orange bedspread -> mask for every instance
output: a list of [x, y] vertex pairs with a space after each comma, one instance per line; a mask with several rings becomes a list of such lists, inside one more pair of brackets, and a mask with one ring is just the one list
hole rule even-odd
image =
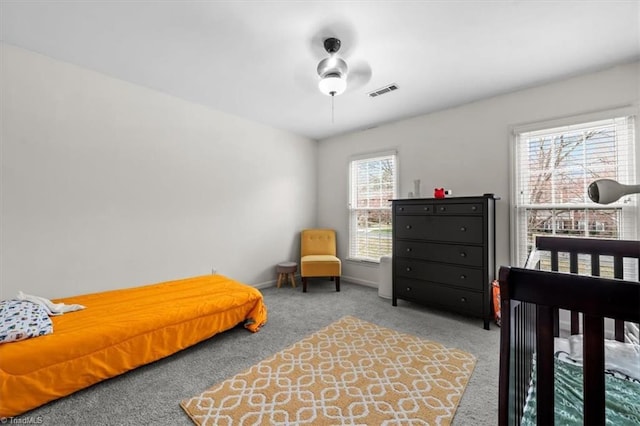
[[267, 321], [267, 312], [260, 290], [219, 275], [208, 275], [139, 287], [66, 298], [54, 301], [70, 304], [76, 303], [84, 305], [87, 309], [52, 317], [54, 328], [53, 334], [12, 343], [0, 344], [0, 418], [14, 416], [93, 384], [169, 355], [242, 323], [251, 331], [257, 331]]

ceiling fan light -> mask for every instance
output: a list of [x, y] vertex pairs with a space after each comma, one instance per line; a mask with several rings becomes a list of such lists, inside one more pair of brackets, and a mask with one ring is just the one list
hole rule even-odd
[[319, 80], [319, 90], [324, 94], [329, 96], [333, 96], [342, 94], [346, 90], [347, 84], [346, 79], [338, 75], [328, 75]]

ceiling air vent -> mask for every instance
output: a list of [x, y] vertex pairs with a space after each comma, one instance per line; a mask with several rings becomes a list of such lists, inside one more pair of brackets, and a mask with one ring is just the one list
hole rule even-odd
[[388, 85], [373, 91], [369, 93], [368, 94], [369, 97], [376, 97], [392, 91], [398, 90], [398, 86], [394, 83], [395, 84], [390, 84]]

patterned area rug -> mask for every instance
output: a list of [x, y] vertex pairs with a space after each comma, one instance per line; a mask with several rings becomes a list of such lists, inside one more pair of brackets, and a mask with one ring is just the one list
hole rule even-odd
[[451, 423], [456, 409], [476, 363], [475, 356], [459, 350], [447, 348], [438, 343], [399, 332], [349, 316], [341, 319], [241, 373], [192, 398], [181, 402], [182, 407], [197, 425], [447, 425]]

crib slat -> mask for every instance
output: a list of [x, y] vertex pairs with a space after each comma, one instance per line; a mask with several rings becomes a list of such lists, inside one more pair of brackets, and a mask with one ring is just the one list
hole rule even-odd
[[597, 255], [592, 254], [591, 257], [591, 275], [594, 276], [600, 276], [600, 257]]
[[[514, 358], [518, 360], [517, 364], [518, 366], [515, 371], [515, 376], [514, 380], [518, 383], [516, 395], [516, 401], [524, 400], [527, 387], [520, 385], [524, 380], [526, 369], [526, 363], [521, 361], [520, 360], [522, 354], [518, 352], [518, 348], [522, 348], [525, 347], [525, 337], [526, 325], [518, 320], [516, 330], [516, 335], [515, 339], [516, 345], [513, 349], [514, 353]], [[517, 308], [517, 317], [521, 316], [524, 305], [520, 303]], [[516, 418], [521, 418], [524, 407], [516, 412]]]
[[537, 410], [536, 419], [538, 424], [543, 425], [550, 425], [554, 423], [554, 374], [553, 339], [552, 328], [554, 317], [554, 311], [551, 307], [542, 305], [537, 305], [537, 324], [536, 337], [537, 353], [536, 358], [537, 386], [536, 395], [537, 401], [536, 406]]
[[[536, 320], [535, 313], [535, 308], [533, 305], [526, 303], [521, 303], [522, 321], [525, 324], [523, 328], [523, 341], [525, 342], [525, 346], [519, 358], [523, 360], [522, 363], [524, 365], [522, 378], [523, 386], [522, 385], [524, 401], [526, 399], [531, 377], [531, 372], [533, 368], [533, 354], [535, 351], [536, 338], [535, 331]], [[518, 419], [521, 419], [524, 409], [524, 405], [519, 413]]]
[[[571, 310], [570, 315], [570, 335], [576, 335], [580, 333], [580, 326], [579, 313]], [[579, 273], [578, 266], [578, 253], [574, 252], [569, 252], [569, 273]], [[558, 334], [555, 335], [558, 336]]]
[[604, 365], [604, 320], [602, 317], [587, 315], [585, 314], [583, 318], [584, 324], [583, 355], [584, 353], [584, 387], [583, 391], [584, 397], [584, 425], [605, 425], [605, 388]]
[[614, 322], [614, 334], [615, 332], [614, 338], [616, 341], [623, 342], [625, 341], [625, 328], [624, 321], [616, 320]]
[[613, 260], [614, 260], [614, 278], [623, 279], [624, 271], [623, 258], [619, 256], [615, 256]]
[[570, 259], [570, 272], [573, 273], [578, 273], [578, 253], [574, 252], [570, 252], [572, 253], [569, 253]]
[[[501, 336], [500, 351], [500, 371], [509, 372], [511, 367], [510, 365], [511, 341], [511, 312], [510, 299], [501, 296], [501, 318], [502, 324], [500, 332]], [[509, 423], [509, 402], [510, 374], [500, 374], [499, 379], [499, 419], [498, 417], [499, 426], [507, 426]], [[508, 292], [501, 284], [501, 295]], [[506, 283], [506, 273], [502, 278]], [[501, 275], [504, 272], [500, 271]]]
[[550, 250], [551, 268], [552, 271], [558, 271], [559, 267], [558, 252], [557, 250]]
[[[559, 252], [556, 250], [550, 250], [550, 254], [551, 268], [552, 271], [559, 271]], [[553, 332], [555, 337], [559, 337], [559, 309], [555, 308], [553, 314]]]
[[[614, 277], [616, 278], [623, 279], [624, 273], [624, 261], [623, 257], [618, 256], [614, 256]], [[624, 342], [624, 322], [616, 319], [614, 322], [614, 337], [616, 341]]]

